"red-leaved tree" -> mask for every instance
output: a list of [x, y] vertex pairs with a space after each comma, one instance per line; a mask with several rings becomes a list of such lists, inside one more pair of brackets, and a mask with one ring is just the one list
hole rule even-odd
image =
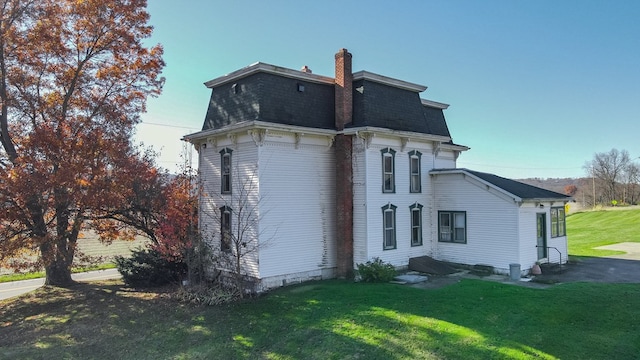
[[0, 0], [0, 129], [2, 148], [0, 152], [0, 262], [30, 252], [38, 253], [38, 261], [46, 270], [46, 284], [63, 285], [71, 283], [70, 270], [76, 250], [78, 237], [82, 230], [94, 229], [105, 242], [120, 237], [130, 237], [147, 222], [153, 223], [153, 215], [141, 215], [152, 210], [158, 200], [140, 195], [146, 191], [152, 194], [160, 179], [151, 155], [132, 145], [131, 135], [145, 108], [147, 96], [159, 95], [163, 82], [160, 73], [164, 65], [161, 46], [147, 46], [142, 42], [152, 34], [145, 0]]

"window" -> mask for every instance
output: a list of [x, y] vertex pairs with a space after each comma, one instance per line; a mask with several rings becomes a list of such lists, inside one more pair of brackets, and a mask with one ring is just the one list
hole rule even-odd
[[421, 174], [420, 170], [421, 166], [420, 167], [421, 161], [421, 153], [415, 150], [409, 152], [409, 158], [410, 164], [409, 162], [410, 174], [410, 193], [421, 193]]
[[411, 246], [418, 246], [422, 245], [422, 211], [423, 205], [416, 203], [410, 206], [411, 222]]
[[394, 164], [394, 159], [396, 151], [390, 148], [382, 149], [382, 158], [383, 180], [383, 193], [395, 193]]
[[565, 211], [564, 207], [551, 207], [551, 237], [559, 237], [566, 236], [565, 217]]
[[438, 225], [439, 229], [439, 242], [466, 243], [466, 212], [440, 211], [438, 213], [439, 221]]
[[232, 164], [231, 160], [231, 156], [232, 150], [227, 148], [220, 151], [221, 157], [221, 193], [226, 194], [230, 194], [232, 191], [231, 164]]
[[220, 227], [221, 239], [221, 250], [227, 252], [231, 251], [232, 245], [231, 219], [232, 210], [229, 206], [224, 206], [220, 208], [220, 221], [221, 229]]
[[384, 250], [395, 249], [396, 247], [396, 233], [395, 218], [396, 206], [391, 204], [382, 207], [383, 217], [383, 225], [384, 233], [383, 248]]

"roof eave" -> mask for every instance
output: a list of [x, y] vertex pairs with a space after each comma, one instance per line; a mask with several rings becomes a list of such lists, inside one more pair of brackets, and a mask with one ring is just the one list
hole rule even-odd
[[335, 80], [332, 78], [281, 67], [261, 62], [257, 62], [248, 66], [211, 80], [204, 83], [207, 88], [211, 88], [236, 81], [242, 78], [261, 72], [277, 75], [300, 80], [324, 84], [334, 84]]
[[251, 129], [267, 129], [281, 131], [293, 132], [317, 135], [336, 136], [336, 130], [305, 127], [267, 122], [254, 120], [255, 121], [244, 121], [218, 129], [211, 129], [185, 135], [181, 140], [193, 143], [200, 140], [204, 140], [210, 137], [231, 133], [236, 133]]
[[416, 84], [393, 78], [381, 75], [366, 71], [360, 71], [353, 73], [353, 81], [362, 80], [367, 80], [398, 88], [399, 88], [415, 92], [422, 92], [426, 90], [427, 86]]
[[451, 105], [447, 104], [438, 102], [430, 100], [425, 99], [421, 99], [421, 102], [423, 106], [426, 106], [441, 109], [443, 110], [448, 108]]

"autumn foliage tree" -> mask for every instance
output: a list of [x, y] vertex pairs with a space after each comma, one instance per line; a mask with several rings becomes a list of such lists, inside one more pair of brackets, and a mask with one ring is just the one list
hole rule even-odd
[[81, 230], [94, 229], [105, 242], [120, 237], [132, 237], [136, 230], [158, 219], [147, 213], [157, 200], [141, 195], [139, 190], [153, 192], [160, 177], [153, 163], [153, 156], [132, 145], [129, 139], [145, 108], [147, 97], [159, 95], [163, 82], [160, 73], [164, 65], [161, 46], [147, 46], [142, 42], [152, 34], [145, 0], [0, 0], [0, 128], [2, 147], [0, 154], [0, 262], [27, 252], [38, 252], [38, 261], [46, 270], [46, 284], [63, 285], [71, 283], [70, 270]]

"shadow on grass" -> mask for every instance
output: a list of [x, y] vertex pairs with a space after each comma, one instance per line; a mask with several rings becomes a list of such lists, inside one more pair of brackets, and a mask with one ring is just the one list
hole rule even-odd
[[[467, 280], [441, 289], [425, 290], [387, 284], [356, 284], [338, 281], [319, 282], [280, 290], [258, 299], [221, 307], [197, 307], [181, 304], [169, 299], [166, 292], [129, 289], [116, 281], [98, 284], [80, 284], [69, 289], [45, 288], [16, 300], [3, 302], [0, 319], [0, 358], [187, 359], [395, 359], [464, 358], [468, 359], [507, 358], [631, 358], [640, 352], [640, 332], [638, 326], [640, 303], [640, 285], [572, 284], [541, 290], [481, 281]], [[594, 304], [606, 304], [606, 311], [594, 312]]]

